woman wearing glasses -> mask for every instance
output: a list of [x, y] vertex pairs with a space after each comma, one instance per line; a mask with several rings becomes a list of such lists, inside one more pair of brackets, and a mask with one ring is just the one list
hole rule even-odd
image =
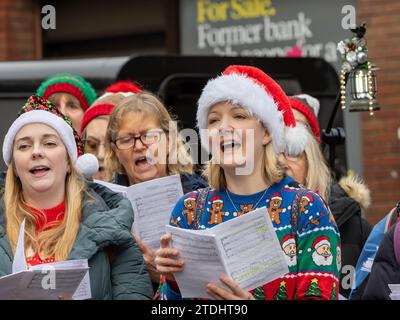
[[[285, 155], [282, 161], [287, 174], [303, 185], [321, 195], [329, 205], [340, 232], [341, 237], [342, 265], [344, 267], [342, 276], [348, 275], [350, 271], [349, 266], [355, 267], [357, 263], [358, 258], [371, 230], [370, 226], [366, 220], [361, 217], [361, 208], [366, 208], [370, 202], [369, 195], [369, 191], [365, 185], [354, 176], [350, 176], [342, 178], [339, 183], [331, 179], [330, 171], [326, 164], [325, 160], [320, 148], [320, 130], [316, 116], [319, 110], [319, 101], [307, 94], [303, 94], [289, 98], [292, 107], [296, 122], [305, 125], [308, 129], [309, 138], [304, 150], [296, 156]], [[350, 292], [350, 286], [346, 288], [342, 286], [347, 281], [340, 281], [341, 285], [339, 289], [341, 294], [347, 298]], [[354, 276], [354, 272], [350, 275]]]
[[[106, 179], [111, 180], [118, 184], [127, 186], [175, 174], [180, 174], [184, 193], [206, 187], [204, 180], [193, 172], [193, 161], [178, 133], [178, 129], [176, 124], [161, 101], [152, 94], [143, 92], [126, 98], [117, 105], [111, 115], [107, 130], [106, 141], [106, 153], [105, 160], [107, 172]], [[143, 254], [154, 283], [158, 285], [159, 279], [159, 274], [154, 267], [154, 253], [139, 241]]]
[[80, 130], [82, 139], [84, 140], [85, 148], [85, 152], [93, 154], [98, 158], [99, 168], [97, 174], [92, 178], [100, 180], [106, 180], [104, 160], [105, 152], [106, 131], [110, 115], [115, 106], [127, 96], [139, 93], [141, 91], [140, 87], [133, 83], [128, 81], [121, 81], [113, 84], [107, 88], [102, 96], [98, 98], [84, 114]]

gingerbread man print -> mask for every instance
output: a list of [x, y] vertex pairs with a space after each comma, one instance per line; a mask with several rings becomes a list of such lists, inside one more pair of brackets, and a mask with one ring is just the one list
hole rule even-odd
[[219, 224], [223, 221], [222, 217], [227, 215], [229, 213], [222, 211], [223, 207], [223, 202], [220, 197], [221, 196], [214, 196], [214, 197], [210, 199], [212, 209], [206, 209], [209, 211], [210, 215], [210, 221], [206, 222], [210, 225], [211, 224]]
[[174, 217], [171, 217], [170, 224], [176, 226], [176, 227], [180, 227], [179, 224], [179, 223], [181, 219], [181, 218], [179, 215], [175, 220]]
[[237, 216], [241, 216], [244, 215], [249, 212], [254, 210], [254, 205], [252, 204], [241, 204], [240, 207], [240, 211], [237, 215]]
[[311, 214], [308, 219], [309, 221], [303, 228], [302, 226], [302, 231], [304, 231], [309, 228], [309, 227], [313, 225], [315, 226], [319, 226], [320, 224], [319, 216], [320, 217], [321, 217], [325, 214], [322, 212], [317, 212], [315, 219]]
[[304, 213], [307, 214], [308, 214], [309, 210], [308, 212], [307, 206], [312, 206], [313, 204], [314, 199], [313, 198], [310, 194], [305, 194], [307, 195], [302, 196], [301, 203], [300, 211], [300, 215]]
[[196, 196], [189, 196], [189, 197], [185, 199], [183, 203], [185, 207], [185, 208], [182, 212], [183, 215], [187, 214], [187, 223], [190, 227], [192, 225], [194, 218], [195, 213], [195, 209], [197, 198]]
[[269, 203], [268, 212], [270, 216], [272, 222], [274, 222], [278, 225], [280, 225], [281, 221], [280, 219], [280, 215], [283, 211], [283, 209], [281, 208], [283, 201], [281, 194], [277, 191], [270, 199]]

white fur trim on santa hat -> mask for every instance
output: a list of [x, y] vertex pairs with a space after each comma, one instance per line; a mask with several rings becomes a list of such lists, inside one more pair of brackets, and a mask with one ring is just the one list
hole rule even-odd
[[282, 151], [283, 137], [284, 133], [283, 130], [284, 126], [282, 113], [278, 109], [276, 104], [272, 97], [268, 94], [265, 88], [255, 82], [250, 78], [245, 75], [234, 74], [224, 75], [209, 81], [203, 90], [198, 102], [197, 119], [197, 125], [200, 130], [201, 142], [203, 147], [208, 151], [209, 147], [207, 137], [207, 133], [203, 131], [207, 128], [207, 117], [210, 108], [217, 103], [226, 101], [235, 105], [239, 105], [246, 109], [254, 116], [259, 119], [268, 130], [271, 135], [274, 148], [276, 152]]
[[330, 243], [328, 240], [324, 239], [325, 240], [322, 240], [316, 243], [315, 247], [313, 248], [316, 249], [323, 245], [328, 245], [329, 247]]
[[320, 103], [319, 100], [307, 94], [298, 94], [300, 95], [295, 95], [294, 98], [297, 98], [302, 99], [306, 101], [308, 105], [313, 111], [315, 116], [317, 117], [319, 112], [320, 107]]
[[296, 127], [286, 127], [285, 130], [285, 154], [293, 156], [295, 156], [299, 155], [304, 151], [308, 141], [308, 135], [307, 130], [305, 126], [301, 124], [297, 124]]
[[195, 201], [198, 199], [194, 197], [189, 197], [185, 199], [184, 202], [191, 201]]
[[295, 239], [292, 237], [289, 238], [285, 241], [282, 243], [282, 248], [284, 248], [288, 245], [291, 244], [295, 244]]
[[3, 146], [3, 158], [7, 166], [10, 164], [12, 157], [14, 141], [16, 134], [26, 125], [34, 123], [41, 123], [47, 125], [56, 131], [66, 147], [68, 153], [74, 162], [77, 158], [77, 147], [72, 128], [60, 117], [48, 111], [40, 110], [34, 110], [24, 113], [15, 120], [9, 129], [4, 139]]
[[108, 96], [110, 96], [114, 95], [119, 94], [125, 97], [131, 96], [135, 94], [131, 92], [107, 92], [105, 93], [98, 98], [97, 100], [104, 98]]

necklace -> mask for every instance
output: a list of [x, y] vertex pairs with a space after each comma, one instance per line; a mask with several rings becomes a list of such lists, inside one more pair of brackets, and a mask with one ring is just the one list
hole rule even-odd
[[[227, 189], [225, 189], [226, 194], [230, 202], [233, 206], [237, 213], [239, 213], [240, 212], [235, 205], [231, 198]], [[256, 209], [258, 205], [261, 201], [269, 189], [269, 187], [267, 187], [257, 202], [254, 206], [254, 209]]]

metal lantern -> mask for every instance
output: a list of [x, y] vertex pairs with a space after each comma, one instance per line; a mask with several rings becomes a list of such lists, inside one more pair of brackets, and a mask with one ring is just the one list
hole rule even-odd
[[372, 115], [374, 110], [379, 110], [380, 108], [376, 99], [377, 88], [376, 79], [376, 72], [377, 68], [369, 63], [368, 64], [368, 68], [356, 68], [350, 72], [348, 80], [350, 88], [349, 92], [352, 99], [349, 106], [349, 111], [354, 112], [365, 111], [369, 111]]

